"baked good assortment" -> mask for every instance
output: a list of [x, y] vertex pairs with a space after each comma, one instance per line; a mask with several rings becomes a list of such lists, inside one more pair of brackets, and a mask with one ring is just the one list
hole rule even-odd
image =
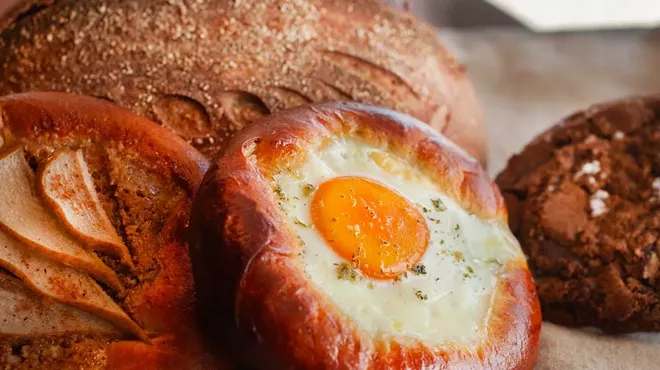
[[333, 100], [352, 100], [395, 109], [414, 116], [442, 132], [484, 163], [486, 158], [486, 133], [474, 93], [463, 69], [438, 41], [436, 30], [423, 24], [410, 15], [382, 4], [380, 0], [206, 0], [202, 1], [120, 0], [24, 0], [0, 22], [4, 28], [0, 34], [0, 95], [30, 91], [64, 91], [102, 97], [158, 122], [173, 130], [209, 157], [215, 157], [233, 133], [248, 123], [272, 112], [306, 103]]
[[75, 368], [96, 369], [211, 368], [220, 366], [206, 346], [195, 319], [194, 288], [186, 238], [186, 230], [192, 199], [208, 166], [207, 159], [175, 135], [155, 123], [101, 100], [63, 93], [30, 93], [0, 98], [0, 363], [2, 368]]
[[[596, 105], [564, 119], [513, 156], [494, 186], [479, 167], [486, 163], [486, 132], [476, 98], [464, 70], [439, 42], [435, 31], [401, 10], [404, 2], [373, 0], [143, 0], [17, 0], [17, 6], [0, 18], [0, 96], [0, 149], [0, 319], [0, 364], [6, 367], [165, 368], [453, 368], [532, 369], [538, 348], [541, 317], [563, 325], [597, 327], [606, 332], [660, 331], [660, 156], [660, 96], [632, 98]], [[109, 101], [56, 93], [9, 94], [42, 90], [77, 92]], [[209, 162], [216, 163], [195, 195]]]
[[660, 96], [632, 98], [597, 105], [571, 115], [533, 141], [511, 160], [496, 180], [502, 190], [510, 213], [510, 226], [529, 258], [530, 267], [534, 274], [543, 310], [544, 319], [571, 326], [594, 326], [609, 332], [660, 331], [660, 241], [660, 155]]
[[0, 146], [0, 368], [143, 368], [386, 369], [449, 368], [532, 369], [537, 357], [542, 307], [544, 318], [568, 326], [593, 326], [608, 332], [660, 331], [660, 96], [631, 98], [597, 105], [568, 117], [538, 137], [511, 159], [496, 181], [503, 194], [479, 166], [486, 163], [486, 133], [476, 98], [463, 69], [437, 40], [436, 31], [381, 0], [86, 0], [16, 0], [16, 5], [0, 19], [0, 97]]
[[536, 361], [542, 317], [569, 326], [595, 326], [607, 332], [660, 331], [660, 96], [633, 98], [597, 105], [566, 118], [517, 153], [496, 180], [503, 194], [480, 168], [486, 161], [486, 132], [475, 96], [464, 70], [437, 40], [436, 31], [382, 0], [143, 0], [19, 0], [0, 20], [0, 155], [0, 368], [136, 368], [393, 369], [444, 368], [532, 369]]
[[276, 113], [241, 131], [206, 176], [196, 198], [191, 217], [191, 255], [202, 320], [228, 354], [241, 353], [251, 365], [261, 368], [342, 369], [464, 368], [531, 369], [535, 362], [541, 323], [540, 310], [533, 282], [523, 253], [507, 227], [507, 213], [499, 191], [487, 177], [476, 160], [419, 121], [392, 111], [348, 103], [328, 103]]

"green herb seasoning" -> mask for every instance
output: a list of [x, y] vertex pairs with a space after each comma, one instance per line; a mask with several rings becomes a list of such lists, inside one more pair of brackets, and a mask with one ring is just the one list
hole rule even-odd
[[310, 228], [310, 226], [304, 223], [300, 220], [298, 218], [294, 218], [294, 224], [295, 224], [302, 227], [306, 228]]
[[419, 290], [417, 290], [416, 289], [415, 294], [419, 300], [426, 301], [428, 300], [428, 298], [427, 294], [424, 294], [423, 291]]
[[464, 278], [470, 278], [474, 276], [474, 270], [469, 266], [466, 267], [466, 271], [463, 275]]
[[499, 266], [502, 266], [502, 262], [501, 264], [497, 259], [493, 258], [490, 258], [486, 260], [485, 263], [490, 264], [495, 264]]
[[407, 272], [402, 272], [402, 273], [398, 275], [395, 279], [396, 282], [400, 282], [404, 280], [403, 279], [407, 278]]
[[442, 200], [438, 198], [439, 199], [432, 199], [431, 201], [435, 209], [435, 210], [439, 212], [444, 211], [447, 209], [445, 205], [442, 201]]
[[453, 252], [450, 252], [454, 258], [455, 261], [457, 262], [461, 262], [465, 261], [464, 256], [461, 252], [455, 251], [451, 251]]
[[345, 280], [349, 281], [353, 283], [357, 282], [361, 277], [359, 273], [355, 267], [346, 262], [342, 262], [338, 264], [335, 264], [336, 267], [337, 279], [341, 280]]
[[303, 194], [305, 197], [309, 197], [316, 189], [316, 186], [315, 186], [311, 184], [305, 184], [302, 190]]
[[413, 266], [411, 270], [414, 274], [419, 275], [426, 275], [427, 273], [426, 268], [424, 264], [417, 264]]
[[287, 197], [285, 196], [283, 191], [280, 185], [278, 184], [277, 183], [273, 189], [278, 199], [282, 201], [288, 201]]

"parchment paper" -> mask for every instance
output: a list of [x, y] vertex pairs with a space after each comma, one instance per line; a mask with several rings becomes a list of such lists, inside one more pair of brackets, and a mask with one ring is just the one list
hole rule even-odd
[[[466, 66], [482, 103], [490, 133], [490, 174], [494, 176], [502, 169], [510, 155], [520, 150], [528, 141], [562, 117], [596, 102], [637, 94], [660, 93], [660, 32], [623, 32], [539, 35], [521, 29], [499, 30], [480, 30], [471, 31], [441, 30], [440, 35], [447, 45]], [[570, 329], [544, 322], [539, 360], [536, 368], [540, 370], [565, 370], [578, 369], [599, 370], [660, 369], [660, 334], [643, 333], [625, 336], [608, 336], [584, 330]]]

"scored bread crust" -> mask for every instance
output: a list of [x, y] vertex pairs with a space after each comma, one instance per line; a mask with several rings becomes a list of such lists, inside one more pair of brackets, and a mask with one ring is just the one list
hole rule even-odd
[[[162, 247], [154, 258], [159, 268], [157, 276], [136, 288], [150, 297], [165, 296], [156, 300], [143, 297], [148, 304], [139, 303], [144, 309], [137, 314], [140, 321], [167, 322], [167, 331], [158, 330], [156, 337], [148, 344], [133, 340], [112, 341], [105, 346], [105, 363], [108, 368], [134, 369], [217, 367], [216, 360], [206, 350], [200, 333], [195, 322], [193, 284], [185, 237], [180, 229], [186, 226], [192, 199], [209, 165], [208, 161], [197, 151], [171, 132], [144, 118], [104, 101], [88, 97], [62, 93], [28, 93], [0, 98], [0, 132], [6, 139], [26, 146], [56, 143], [63, 147], [73, 143], [82, 145], [112, 143], [129, 147], [133, 153], [149, 161], [155, 171], [173, 175], [186, 190], [188, 199], [179, 204], [180, 208], [172, 210], [158, 238], [162, 240]], [[169, 293], [176, 293], [176, 300], [170, 302], [166, 299]], [[156, 321], [151, 320], [150, 315], [159, 315]], [[9, 143], [5, 142], [2, 150], [6, 150]]]
[[224, 333], [216, 338], [234, 351], [244, 350], [242, 355], [266, 360], [261, 365], [268, 368], [289, 367], [308, 369], [484, 368], [499, 369], [531, 369], [536, 360], [541, 322], [539, 305], [534, 285], [523, 255], [508, 262], [494, 292], [486, 339], [473, 348], [446, 348], [427, 346], [420, 342], [401, 343], [374, 339], [348, 319], [308, 280], [296, 264], [294, 256], [300, 246], [296, 237], [287, 227], [268, 180], [276, 169], [286, 167], [292, 155], [339, 137], [356, 137], [396, 154], [416, 165], [464, 208], [480, 217], [506, 225], [507, 215], [503, 200], [497, 188], [487, 177], [477, 162], [453, 144], [414, 119], [388, 110], [349, 103], [328, 103], [303, 107], [271, 116], [239, 133], [230, 143], [225, 153], [207, 174], [194, 203], [191, 221], [191, 254], [202, 315], [214, 333]]
[[463, 147], [484, 165], [486, 161], [486, 131], [476, 97], [464, 69], [440, 43], [436, 29], [425, 25], [411, 15], [388, 7], [378, 0], [207, 0], [203, 1], [117, 0], [24, 0], [0, 22], [9, 25], [0, 31], [0, 95], [29, 91], [68, 91], [105, 98], [169, 127], [211, 158], [218, 154], [227, 139], [247, 123], [272, 112], [307, 103], [335, 100], [350, 100], [386, 107], [412, 115], [440, 131]]

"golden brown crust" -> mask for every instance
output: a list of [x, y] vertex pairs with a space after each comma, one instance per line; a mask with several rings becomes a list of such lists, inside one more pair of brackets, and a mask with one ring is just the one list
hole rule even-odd
[[499, 284], [488, 328], [488, 340], [472, 350], [457, 348], [433, 348], [414, 341], [404, 344], [375, 340], [343, 316], [304, 276], [291, 257], [296, 251], [297, 239], [286, 228], [267, 178], [296, 152], [317, 146], [325, 140], [347, 135], [361, 138], [377, 146], [386, 148], [418, 166], [464, 207], [483, 218], [506, 224], [506, 212], [499, 192], [477, 163], [453, 144], [413, 119], [387, 110], [346, 103], [328, 103], [321, 105], [304, 107], [271, 116], [243, 131], [233, 139], [225, 153], [207, 174], [195, 202], [191, 223], [191, 254], [194, 264], [198, 296], [203, 303], [203, 315], [217, 332], [227, 333], [234, 330], [243, 341], [233, 338], [225, 342], [257, 343], [258, 357], [266, 357], [272, 369], [277, 358], [283, 367], [294, 366], [305, 369], [348, 369], [367, 368], [382, 369], [434, 367], [453, 368], [531, 369], [536, 359], [541, 319], [535, 289], [523, 258], [509, 262]]
[[0, 98], [0, 127], [7, 127], [13, 135], [27, 141], [39, 139], [44, 136], [49, 135], [84, 137], [99, 141], [116, 141], [124, 144], [168, 171], [172, 170], [187, 183], [196, 184], [200, 183], [209, 163], [201, 154], [178, 137], [167, 133], [149, 121], [115, 105], [101, 100], [79, 95], [62, 93], [45, 93], [29, 93], [12, 95]]
[[109, 147], [128, 148], [153, 166], [153, 170], [171, 175], [187, 193], [176, 209], [168, 210], [169, 217], [164, 223], [158, 237], [160, 246], [155, 255], [150, 256], [157, 267], [152, 268], [155, 273], [151, 280], [137, 285], [129, 294], [130, 302], [124, 302], [124, 307], [138, 322], [154, 331], [155, 335], [151, 344], [129, 341], [112, 342], [106, 345], [107, 366], [114, 369], [134, 368], [149, 369], [170, 368], [176, 364], [176, 368], [206, 368], [218, 366], [215, 359], [206, 351], [194, 317], [194, 289], [185, 234], [181, 230], [186, 228], [192, 199], [208, 166], [207, 160], [198, 152], [175, 135], [150, 121], [102, 100], [64, 93], [28, 93], [0, 98], [0, 133], [6, 140], [27, 146], [53, 144], [60, 147], [69, 145], [74, 147], [95, 145]]
[[486, 133], [475, 95], [464, 71], [438, 40], [436, 29], [426, 26], [410, 15], [393, 9], [376, 0], [214, 0], [183, 2], [109, 0], [54, 0], [47, 7], [13, 22], [0, 35], [0, 94], [34, 91], [68, 91], [106, 98], [171, 128], [209, 156], [217, 154], [230, 136], [246, 124], [269, 113], [306, 103], [334, 100], [351, 100], [391, 108], [417, 117], [456, 142], [484, 164], [486, 159]]

